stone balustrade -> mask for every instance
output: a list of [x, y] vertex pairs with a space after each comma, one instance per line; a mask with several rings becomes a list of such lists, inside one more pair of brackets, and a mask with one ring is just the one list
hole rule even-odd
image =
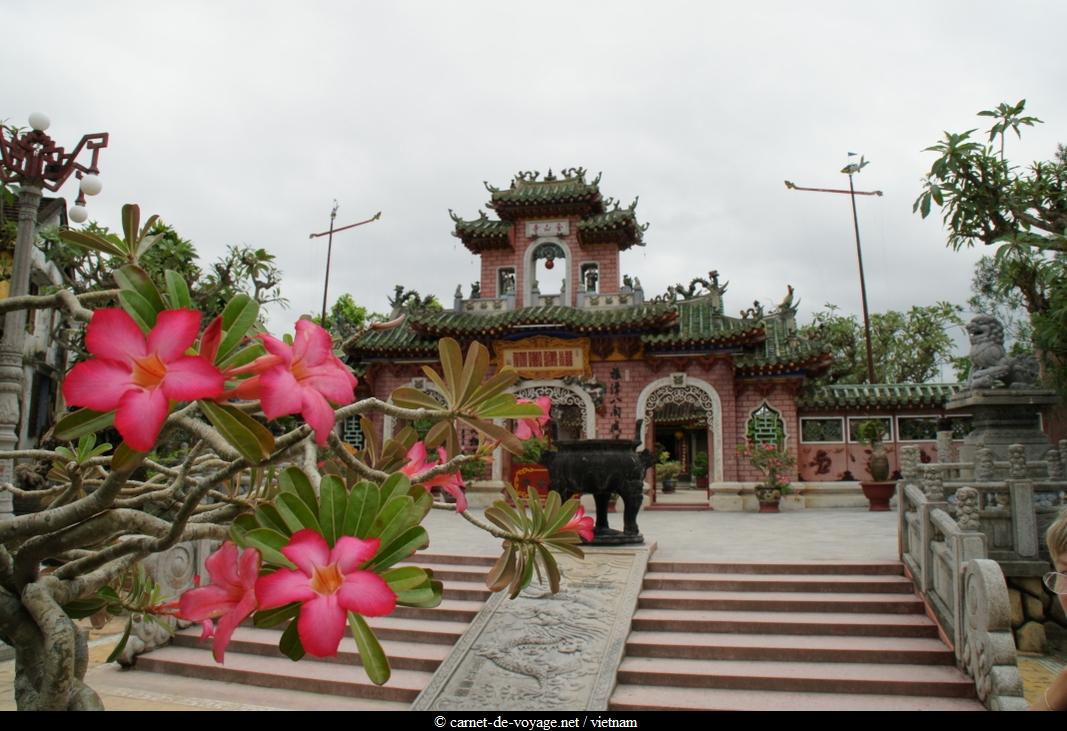
[[456, 297], [454, 303], [454, 311], [458, 313], [471, 314], [491, 314], [508, 311], [515, 309], [515, 296], [513, 292], [500, 297], [480, 297], [468, 299]]
[[1020, 710], [1026, 707], [1021, 678], [1018, 671], [1007, 585], [999, 564], [988, 557], [986, 534], [980, 530], [979, 494], [975, 488], [963, 486], [954, 495], [956, 517], [950, 514], [951, 507], [943, 492], [944, 486], [936, 469], [927, 465], [920, 484], [917, 447], [904, 447], [914, 452], [901, 461], [908, 467], [897, 487], [900, 529], [900, 555], [917, 588], [953, 644], [958, 665], [975, 680], [979, 697], [990, 710]]

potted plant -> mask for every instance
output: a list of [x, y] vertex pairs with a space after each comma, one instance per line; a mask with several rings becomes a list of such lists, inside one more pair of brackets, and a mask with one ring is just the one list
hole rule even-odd
[[779, 513], [779, 503], [782, 495], [790, 492], [790, 482], [788, 476], [796, 462], [795, 457], [787, 451], [784, 445], [772, 442], [762, 443], [747, 441], [737, 448], [740, 455], [749, 460], [750, 464], [763, 474], [763, 481], [754, 489], [759, 505], [758, 513]]
[[872, 481], [861, 481], [861, 487], [865, 496], [869, 502], [869, 511], [880, 512], [890, 510], [889, 501], [895, 493], [895, 482], [889, 480], [890, 472], [890, 463], [883, 444], [885, 429], [883, 422], [875, 419], [869, 419], [859, 424], [857, 430], [858, 437], [869, 447], [871, 453], [868, 463], [868, 471], [872, 477]]
[[662, 484], [664, 493], [673, 493], [675, 490], [675, 480], [682, 471], [682, 465], [677, 461], [671, 460], [669, 452], [665, 451], [659, 453], [659, 461], [656, 467], [656, 477]]
[[692, 473], [696, 481], [697, 489], [707, 490], [709, 486], [709, 462], [707, 453], [701, 452], [694, 455]]
[[532, 486], [542, 497], [548, 493], [549, 473], [547, 468], [540, 463], [541, 455], [548, 447], [548, 441], [543, 437], [531, 437], [523, 442], [524, 450], [521, 456], [512, 456], [511, 471], [511, 482], [513, 486], [520, 494], [525, 494]]

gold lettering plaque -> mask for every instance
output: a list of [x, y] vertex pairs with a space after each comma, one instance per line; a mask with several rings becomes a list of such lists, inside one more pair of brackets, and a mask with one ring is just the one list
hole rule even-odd
[[552, 379], [570, 375], [591, 376], [590, 354], [590, 342], [588, 338], [572, 339], [564, 339], [539, 336], [516, 341], [494, 341], [494, 347], [498, 369], [510, 365], [521, 377], [531, 379]]

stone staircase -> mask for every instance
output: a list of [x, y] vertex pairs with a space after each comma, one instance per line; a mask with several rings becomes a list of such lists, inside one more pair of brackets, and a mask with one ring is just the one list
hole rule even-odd
[[[307, 658], [297, 664], [282, 656], [277, 649], [281, 629], [258, 629], [247, 623], [236, 630], [227, 649], [224, 666], [214, 662], [207, 643], [200, 642], [198, 625], [176, 633], [171, 645], [140, 656], [130, 676], [140, 675], [140, 685], [147, 691], [160, 687], [147, 674], [164, 674], [173, 691], [205, 697], [240, 697], [267, 707], [367, 710], [405, 710], [430, 681], [433, 673], [490, 596], [483, 579], [495, 557], [419, 554], [417, 564], [433, 571], [435, 578], [445, 583], [442, 605], [432, 609], [400, 607], [389, 617], [368, 619], [390, 660], [393, 675], [385, 686], [375, 686], [364, 674], [354, 642], [349, 636], [342, 642], [338, 657], [322, 660]], [[242, 684], [238, 688], [222, 686], [229, 683]]]
[[674, 563], [650, 562], [609, 708], [617, 710], [981, 710], [972, 681], [955, 668], [953, 652], [939, 639], [937, 627], [926, 615], [900, 562]]

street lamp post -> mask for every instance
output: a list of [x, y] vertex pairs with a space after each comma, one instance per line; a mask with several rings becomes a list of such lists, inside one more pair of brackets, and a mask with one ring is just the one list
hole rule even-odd
[[[21, 134], [13, 128], [0, 127], [0, 183], [19, 185], [19, 213], [9, 289], [10, 298], [29, 294], [32, 259], [39, 205], [44, 190], [57, 191], [73, 174], [81, 181], [76, 204], [68, 213], [70, 219], [78, 223], [86, 221], [85, 196], [98, 194], [102, 187], [98, 176], [97, 160], [100, 150], [108, 145], [108, 133], [85, 135], [69, 153], [57, 145], [45, 132], [51, 123], [46, 115], [35, 113], [29, 116], [30, 130]], [[23, 378], [26, 310], [13, 310], [5, 314], [3, 337], [0, 343], [0, 453], [17, 449]], [[14, 481], [14, 460], [0, 457], [0, 486]], [[0, 521], [13, 515], [12, 499], [9, 492], [0, 489]], [[77, 162], [83, 151], [91, 153], [88, 164]]]
[[[859, 163], [850, 162], [841, 172], [847, 174], [849, 178], [849, 190], [802, 187], [796, 185], [790, 181], [785, 181], [786, 189], [803, 191], [850, 194], [851, 201], [859, 274], [866, 349], [867, 373], [868, 383], [875, 383], [875, 375], [871, 331], [859, 229], [855, 195], [875, 195], [881, 197], [883, 191], [856, 191], [853, 184], [853, 174], [860, 172], [868, 163], [861, 155]], [[856, 154], [850, 152], [848, 157], [852, 157]]]

